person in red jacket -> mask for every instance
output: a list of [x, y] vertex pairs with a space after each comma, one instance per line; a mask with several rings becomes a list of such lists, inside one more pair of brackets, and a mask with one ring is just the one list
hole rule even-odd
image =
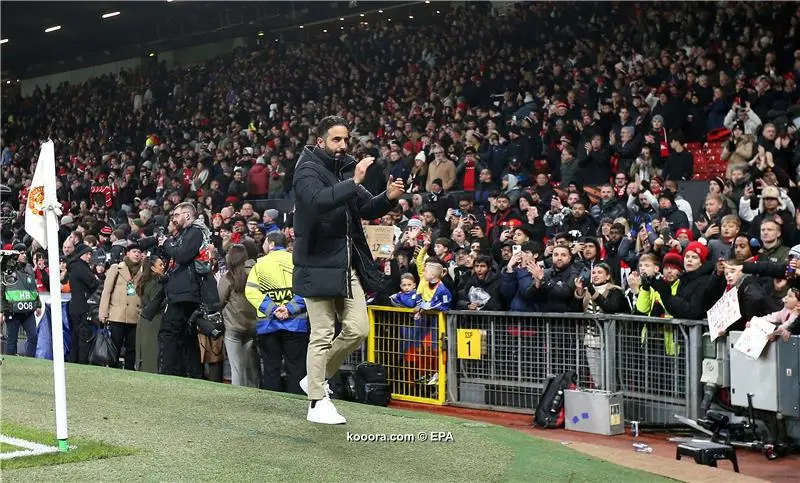
[[248, 183], [248, 198], [267, 198], [269, 190], [269, 184], [268, 171], [263, 158], [259, 158], [255, 165], [252, 166], [248, 173], [247, 179]]

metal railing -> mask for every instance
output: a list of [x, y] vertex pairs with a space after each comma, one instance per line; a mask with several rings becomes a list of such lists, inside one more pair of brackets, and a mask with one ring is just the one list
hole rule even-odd
[[443, 314], [429, 314], [415, 320], [412, 310], [374, 306], [369, 308], [371, 329], [363, 359], [356, 353], [349, 359], [351, 366], [364, 359], [386, 365], [394, 399], [527, 413], [533, 413], [549, 376], [571, 371], [577, 372], [579, 387], [602, 389], [623, 394], [625, 419], [657, 424], [672, 424], [674, 414], [698, 418], [702, 392], [700, 377], [703, 352], [702, 335], [706, 322], [618, 315], [567, 313], [536, 313], [453, 311]]
[[383, 364], [386, 368], [393, 399], [439, 405], [445, 403], [446, 361], [445, 317], [443, 313], [422, 313], [417, 318], [412, 310], [403, 308], [383, 307], [369, 307], [370, 334], [367, 339], [367, 361]]

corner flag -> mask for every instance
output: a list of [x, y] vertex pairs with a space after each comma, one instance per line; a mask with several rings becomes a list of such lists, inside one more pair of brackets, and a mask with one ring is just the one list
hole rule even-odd
[[58, 217], [61, 211], [57, 197], [54, 146], [53, 142], [49, 140], [42, 144], [40, 153], [25, 205], [25, 231], [33, 237], [48, 253], [48, 264], [51, 272], [50, 283], [51, 316], [52, 330], [54, 383], [56, 422], [56, 428], [59, 451], [64, 452], [68, 450], [67, 408], [66, 401], [65, 370], [63, 338], [63, 325], [61, 309], [61, 287], [59, 273]]

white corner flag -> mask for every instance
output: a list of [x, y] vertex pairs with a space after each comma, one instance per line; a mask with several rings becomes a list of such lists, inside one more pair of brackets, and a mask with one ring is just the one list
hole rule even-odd
[[33, 237], [48, 253], [48, 264], [50, 273], [56, 275], [50, 277], [50, 288], [53, 358], [56, 428], [59, 451], [64, 452], [68, 451], [68, 438], [63, 329], [61, 297], [61, 286], [59, 274], [59, 250], [58, 235], [59, 223], [58, 216], [62, 213], [57, 197], [55, 161], [53, 141], [43, 142], [25, 206], [25, 231]]

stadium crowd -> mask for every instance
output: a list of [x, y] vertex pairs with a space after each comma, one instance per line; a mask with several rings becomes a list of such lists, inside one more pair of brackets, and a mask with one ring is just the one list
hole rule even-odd
[[[219, 255], [213, 266], [221, 282], [233, 249], [237, 268], [293, 241], [292, 212], [256, 208], [263, 199], [293, 200], [293, 170], [303, 146], [315, 144], [314, 127], [321, 118], [335, 113], [350, 124], [350, 155], [376, 157], [363, 184], [374, 194], [384, 190], [389, 176], [406, 181], [407, 194], [387, 217], [363, 222], [395, 227], [391, 258], [377, 260], [385, 275], [383, 290], [371, 295], [371, 303], [408, 305], [418, 286], [431, 297], [440, 282], [452, 309], [533, 312], [630, 313], [700, 320], [726, 290], [739, 290], [743, 326], [749, 318], [788, 309], [778, 334], [797, 333], [800, 251], [798, 98], [800, 6], [788, 3], [535, 3], [520, 4], [504, 15], [491, 15], [471, 3], [424, 22], [379, 21], [300, 42], [270, 42], [195, 66], [108, 74], [79, 85], [39, 88], [29, 97], [5, 100], [2, 129], [2, 175], [11, 193], [2, 210], [19, 215], [1, 228], [3, 245], [22, 251], [40, 292], [55, 271], [23, 230], [24, 206], [42, 138], [55, 140], [61, 219], [62, 262], [59, 271], [81, 339], [91, 335], [86, 302], [108, 276], [122, 273], [143, 307], [150, 303], [165, 272], [164, 260], [148, 250], [141, 240], [178, 230], [170, 216], [181, 202], [193, 203]], [[156, 371], [158, 310], [147, 320], [138, 309], [103, 317], [123, 324], [112, 332], [125, 347], [125, 367]], [[677, 193], [680, 185], [695, 179], [696, 163], [686, 143], [704, 142], [709, 136], [724, 140], [721, 157], [728, 162], [725, 174], [710, 180], [704, 206], [692, 206]], [[248, 325], [236, 318], [248, 309], [246, 303], [222, 315], [230, 332], [256, 337], [256, 315]], [[201, 361], [218, 365], [224, 355], [221, 341], [200, 337]], [[245, 292], [245, 283], [231, 282], [234, 291]], [[307, 323], [281, 329], [307, 331]]]

